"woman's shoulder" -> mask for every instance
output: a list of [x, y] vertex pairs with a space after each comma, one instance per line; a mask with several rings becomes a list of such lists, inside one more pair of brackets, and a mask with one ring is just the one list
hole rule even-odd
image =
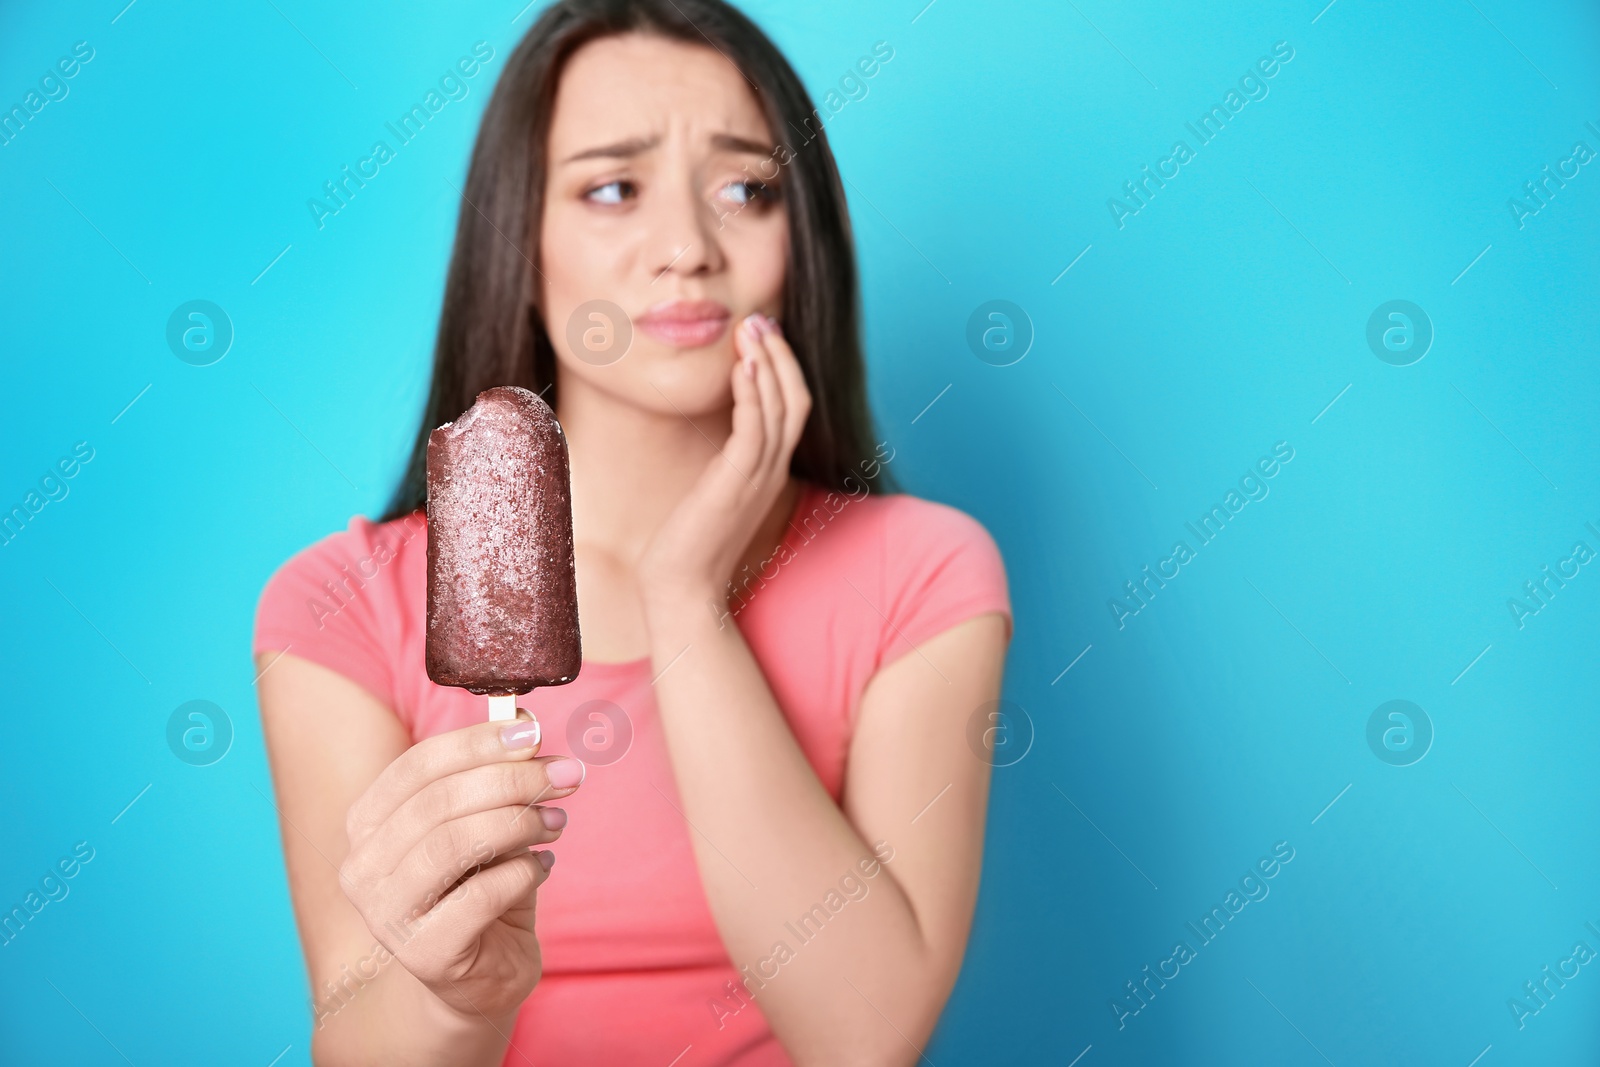
[[274, 571], [263, 590], [263, 602], [285, 587], [326, 589], [326, 583], [358, 589], [381, 579], [387, 570], [391, 575], [398, 569], [389, 566], [419, 549], [425, 552], [426, 521], [421, 510], [394, 520], [379, 523], [358, 515], [351, 518], [346, 528], [329, 534], [296, 551]]
[[345, 529], [327, 535], [294, 553], [278, 567], [265, 584], [257, 604], [253, 651], [291, 651], [355, 678], [381, 696], [388, 696], [392, 683], [389, 661], [414, 622], [420, 591], [409, 588], [425, 578], [426, 521], [421, 511], [386, 522], [374, 522], [360, 515], [352, 518]]
[[1011, 620], [1010, 587], [997, 541], [981, 521], [960, 507], [906, 493], [858, 493], [821, 489], [813, 495], [822, 511], [832, 515], [834, 558], [829, 565], [839, 568], [871, 603], [873, 616], [887, 626], [885, 654], [890, 644], [903, 648], [977, 613], [996, 612]]
[[840, 525], [858, 536], [874, 536], [888, 539], [894, 556], [902, 561], [926, 554], [941, 555], [965, 549], [999, 555], [998, 547], [988, 528], [970, 513], [953, 505], [903, 492], [884, 493], [871, 491], [857, 492], [819, 488], [817, 492], [824, 506], [842, 519], [849, 513], [849, 521]]

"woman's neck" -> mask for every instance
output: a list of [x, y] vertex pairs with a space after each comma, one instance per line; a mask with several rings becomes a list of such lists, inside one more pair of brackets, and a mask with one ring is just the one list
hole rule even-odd
[[[569, 444], [575, 540], [604, 549], [608, 555], [629, 565], [639, 559], [657, 529], [697, 481], [707, 464], [717, 457], [731, 431], [731, 408], [690, 417], [666, 402], [664, 411], [646, 409], [601, 391], [571, 375], [561, 374], [557, 414]], [[763, 558], [780, 542], [800, 486], [791, 482], [775, 501], [772, 511], [752, 540], [750, 555]]]

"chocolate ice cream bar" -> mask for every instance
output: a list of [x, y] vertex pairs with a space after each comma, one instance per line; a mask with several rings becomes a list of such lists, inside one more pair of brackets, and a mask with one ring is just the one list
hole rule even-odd
[[485, 390], [464, 415], [431, 431], [427, 451], [428, 550], [426, 668], [433, 682], [505, 699], [491, 701], [491, 718], [514, 718], [514, 695], [573, 681], [581, 667], [581, 647], [576, 590], [569, 463], [566, 439], [552, 409], [532, 391], [507, 385]]

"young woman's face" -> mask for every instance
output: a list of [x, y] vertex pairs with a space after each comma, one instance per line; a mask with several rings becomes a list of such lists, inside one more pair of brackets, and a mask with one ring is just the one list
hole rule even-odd
[[545, 321], [563, 374], [577, 376], [624, 401], [655, 410], [702, 413], [732, 404], [729, 370], [736, 359], [732, 331], [749, 312], [779, 315], [789, 238], [772, 135], [751, 88], [733, 64], [713, 49], [638, 33], [593, 40], [571, 55], [560, 77], [550, 129], [540, 254]]

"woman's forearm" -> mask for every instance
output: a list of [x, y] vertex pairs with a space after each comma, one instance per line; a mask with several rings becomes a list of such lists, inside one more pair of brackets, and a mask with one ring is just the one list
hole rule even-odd
[[383, 960], [375, 977], [364, 981], [354, 978], [347, 969], [342, 986], [315, 999], [312, 1044], [313, 1062], [320, 1067], [351, 1067], [382, 1064], [386, 1067], [498, 1067], [505, 1054], [515, 1016], [492, 1020], [482, 1017], [466, 1018], [444, 1003], [391, 956], [379, 950], [368, 959]]
[[[887, 866], [879, 866], [872, 852], [878, 842], [864, 842], [821, 784], [794, 736], [740, 630], [707, 608], [721, 598], [682, 596], [647, 604], [657, 704], [711, 910], [745, 986], [797, 1063], [914, 1062], [949, 992], [938, 967], [932, 967], [913, 907]], [[727, 1006], [710, 1008], [720, 1019], [743, 1006], [731, 996]], [[859, 896], [841, 891], [841, 885], [863, 887]], [[895, 841], [885, 841], [884, 854], [892, 857]]]

